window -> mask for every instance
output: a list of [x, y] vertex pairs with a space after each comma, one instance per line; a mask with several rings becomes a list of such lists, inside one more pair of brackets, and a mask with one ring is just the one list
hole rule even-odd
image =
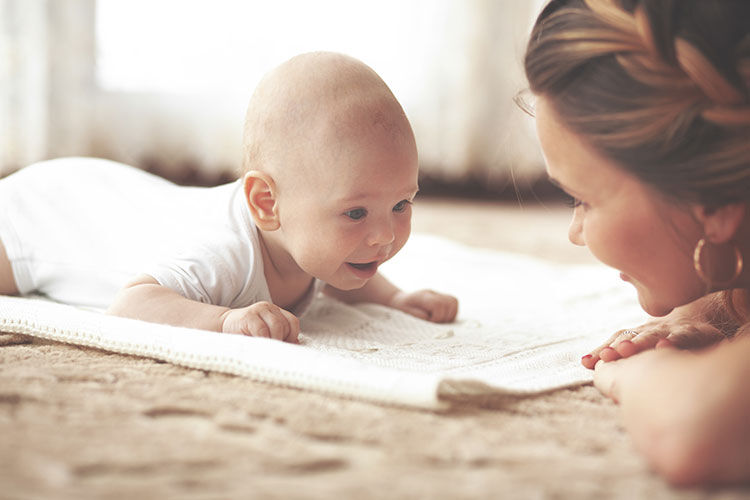
[[436, 0], [380, 0], [376, 2], [335, 0], [298, 1], [292, 0], [262, 1], [212, 0], [98, 0], [96, 19], [97, 51], [97, 79], [101, 87], [107, 90], [138, 92], [241, 94], [244, 98], [266, 71], [295, 54], [315, 50], [330, 50], [348, 53], [365, 61], [381, 74], [401, 100], [408, 100], [425, 82], [424, 70], [436, 56], [433, 46], [444, 36], [448, 2]]

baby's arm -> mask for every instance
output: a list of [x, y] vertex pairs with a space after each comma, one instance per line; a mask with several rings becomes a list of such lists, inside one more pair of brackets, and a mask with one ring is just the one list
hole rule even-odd
[[260, 337], [266, 337], [296, 343], [299, 332], [299, 321], [293, 314], [269, 302], [258, 302], [247, 307], [235, 309], [193, 301], [168, 288], [161, 285], [150, 275], [141, 275], [123, 288], [118, 294], [107, 312], [110, 314], [153, 322], [227, 333], [235, 333]]
[[458, 307], [458, 300], [454, 297], [429, 290], [421, 290], [414, 292], [404, 292], [390, 282], [382, 274], [378, 273], [362, 287], [354, 290], [339, 290], [327, 285], [324, 292], [328, 295], [348, 303], [367, 302], [380, 304], [398, 309], [414, 316], [434, 322], [444, 323], [453, 321], [457, 315]]

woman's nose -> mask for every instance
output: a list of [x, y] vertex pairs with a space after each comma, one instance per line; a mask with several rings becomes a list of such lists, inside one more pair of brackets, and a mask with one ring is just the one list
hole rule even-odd
[[580, 214], [580, 209], [576, 208], [573, 215], [569, 228], [568, 233], [569, 240], [574, 244], [580, 246], [586, 246], [583, 238], [583, 223], [582, 217]]

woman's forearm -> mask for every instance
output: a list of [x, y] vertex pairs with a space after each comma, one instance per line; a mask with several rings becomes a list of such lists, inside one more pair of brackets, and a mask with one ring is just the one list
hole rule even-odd
[[657, 471], [676, 484], [749, 481], [750, 477], [750, 395], [745, 382], [750, 379], [750, 339], [738, 339], [734, 341], [725, 341], [713, 348], [698, 352], [688, 352], [669, 349], [646, 352], [631, 358], [611, 363], [599, 363], [594, 381], [602, 391], [617, 400], [622, 408], [623, 422], [638, 447]]

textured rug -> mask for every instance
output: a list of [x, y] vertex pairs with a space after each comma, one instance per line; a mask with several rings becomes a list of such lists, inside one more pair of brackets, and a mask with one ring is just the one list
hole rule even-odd
[[515, 254], [476, 249], [431, 236], [414, 235], [403, 251], [381, 270], [403, 289], [432, 288], [457, 295], [460, 301], [459, 320], [451, 325], [437, 325], [373, 304], [346, 305], [321, 296], [303, 318], [299, 346], [268, 340], [167, 326], [114, 317], [36, 298], [0, 297], [0, 330], [121, 353], [158, 359], [193, 368], [230, 373], [262, 381], [383, 403], [433, 409], [497, 395], [528, 395], [589, 382], [592, 374], [580, 366], [580, 357], [615, 330], [641, 324], [647, 317], [638, 306], [633, 288], [619, 281], [615, 271], [596, 265], [564, 265]]

